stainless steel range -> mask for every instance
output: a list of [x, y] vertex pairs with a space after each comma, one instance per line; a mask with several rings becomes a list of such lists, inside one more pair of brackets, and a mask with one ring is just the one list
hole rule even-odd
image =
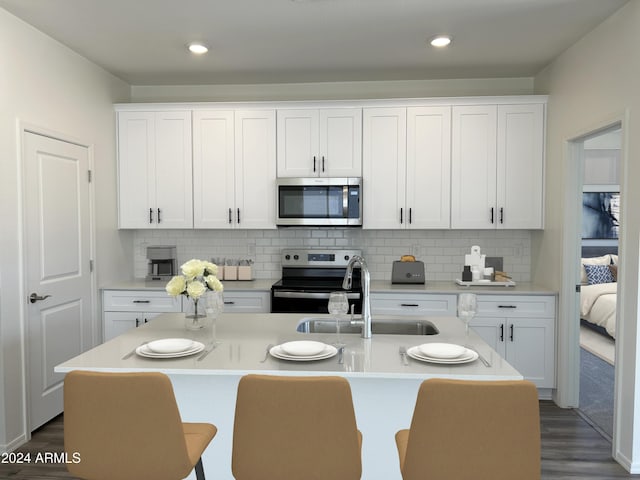
[[[283, 250], [281, 255], [282, 269], [282, 279], [271, 286], [271, 313], [328, 313], [327, 306], [330, 293], [334, 291], [343, 291], [342, 284], [348, 262], [355, 255], [361, 255], [360, 250], [336, 250], [330, 249], [324, 250], [314, 249], [310, 250], [292, 249]], [[356, 313], [360, 313], [362, 308], [362, 289], [360, 277], [360, 268], [354, 269], [352, 288], [346, 291], [351, 308], [352, 303]]]

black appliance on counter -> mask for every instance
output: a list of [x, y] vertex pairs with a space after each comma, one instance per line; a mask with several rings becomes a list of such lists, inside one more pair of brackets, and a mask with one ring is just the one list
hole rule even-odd
[[[282, 279], [272, 285], [271, 290], [271, 313], [328, 313], [328, 302], [330, 293], [336, 291], [343, 291], [342, 284], [348, 262], [353, 256], [361, 254], [359, 250], [314, 250], [286, 249], [281, 253], [282, 267]], [[346, 291], [350, 306], [353, 304], [355, 313], [361, 313], [362, 307], [362, 290], [360, 268], [356, 267], [353, 272], [353, 279], [352, 288]]]

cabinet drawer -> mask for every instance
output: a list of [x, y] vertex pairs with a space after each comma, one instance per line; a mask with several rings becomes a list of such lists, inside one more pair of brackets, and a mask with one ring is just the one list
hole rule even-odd
[[507, 296], [493, 295], [478, 295], [477, 306], [477, 316], [522, 317], [534, 317], [555, 318], [555, 296], [519, 295], [511, 295]]
[[167, 312], [182, 312], [182, 297], [170, 297], [166, 292], [160, 291], [137, 291], [115, 290], [105, 290], [103, 293], [103, 310], [108, 311], [114, 311]]
[[230, 292], [224, 291], [224, 311], [231, 313], [270, 313], [270, 292]]
[[371, 305], [372, 313], [377, 314], [408, 315], [423, 315], [442, 316], [455, 315], [456, 309], [456, 295], [413, 294], [409, 295], [397, 294], [388, 294], [380, 293], [371, 295]]

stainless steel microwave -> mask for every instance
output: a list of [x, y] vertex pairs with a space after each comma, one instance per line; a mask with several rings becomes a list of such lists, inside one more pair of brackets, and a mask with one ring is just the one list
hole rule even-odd
[[309, 177], [311, 178], [278, 178], [277, 183], [277, 225], [286, 226], [298, 225], [309, 226], [362, 226], [362, 178]]

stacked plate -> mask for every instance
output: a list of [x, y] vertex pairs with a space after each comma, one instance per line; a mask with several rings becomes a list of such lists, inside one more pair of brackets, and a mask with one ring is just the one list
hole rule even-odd
[[135, 353], [141, 356], [151, 358], [174, 358], [192, 355], [201, 352], [204, 348], [204, 343], [182, 338], [168, 338], [149, 342], [137, 348]]
[[407, 350], [407, 354], [411, 357], [417, 360], [433, 363], [444, 364], [457, 364], [473, 362], [478, 358], [478, 353], [472, 350], [460, 345], [445, 343], [427, 343], [421, 345], [412, 347]]
[[329, 358], [337, 354], [337, 350], [334, 346], [315, 341], [291, 341], [273, 347], [268, 351], [273, 357], [286, 360], [299, 361], [309, 361]]

